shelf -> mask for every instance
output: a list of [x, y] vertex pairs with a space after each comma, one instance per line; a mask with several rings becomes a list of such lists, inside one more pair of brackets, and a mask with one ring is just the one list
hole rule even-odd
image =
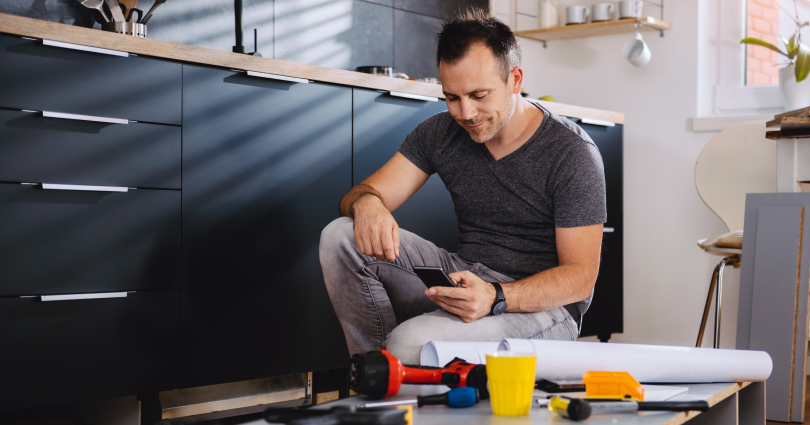
[[[636, 19], [624, 19], [620, 20], [565, 26], [545, 29], [518, 31], [516, 35], [541, 41], [548, 41], [581, 38], [596, 36], [622, 34], [635, 32]], [[651, 17], [641, 18], [641, 31], [661, 31], [671, 29], [671, 24]]]

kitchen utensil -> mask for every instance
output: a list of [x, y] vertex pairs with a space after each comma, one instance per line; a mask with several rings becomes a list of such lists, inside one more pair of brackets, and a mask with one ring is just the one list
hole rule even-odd
[[[130, 23], [139, 23], [142, 17], [143, 17], [143, 12], [139, 9], [137, 8], [133, 8], [129, 10], [129, 13], [127, 17], [127, 22]], [[137, 20], [133, 20], [133, 13], [137, 11], [138, 18]]]
[[619, 2], [619, 15], [620, 19], [634, 19], [641, 15], [641, 10], [642, 6], [641, 2], [637, 2], [636, 0], [627, 0]]
[[109, 8], [114, 21], [119, 22], [125, 23], [126, 19], [124, 14], [121, 9], [120, 3], [116, 0], [106, 0], [107, 5]]
[[557, 9], [555, 4], [557, 0], [539, 0], [538, 7], [538, 28], [541, 29], [553, 28], [559, 25], [559, 19]]
[[592, 22], [602, 22], [611, 20], [615, 9], [615, 6], [611, 3], [599, 3], [592, 6]]
[[147, 33], [146, 25], [140, 23], [118, 22], [110, 22], [108, 23], [103, 23], [101, 27], [103, 31], [115, 32], [121, 34], [129, 35], [140, 38], [145, 38]]
[[393, 67], [387, 66], [360, 66], [355, 69], [356, 72], [360, 72], [375, 75], [380, 75], [384, 76], [393, 77], [395, 72]]
[[637, 67], [645, 66], [651, 60], [651, 52], [648, 46], [643, 40], [641, 33], [637, 32], [634, 39], [626, 43], [623, 49], [623, 55], [630, 63]]
[[119, 2], [122, 6], [126, 7], [126, 9], [128, 12], [137, 7], [138, 0], [119, 0]]
[[152, 7], [149, 10], [146, 14], [141, 20], [140, 24], [147, 24], [153, 13], [160, 5], [166, 2], [166, 0], [156, 0]]
[[587, 22], [590, 12], [587, 6], [575, 5], [573, 6], [568, 6], [566, 9], [566, 25], [572, 25], [588, 23]]
[[102, 7], [104, 3], [104, 0], [79, 0], [82, 5], [90, 9], [94, 9], [98, 11], [106, 22], [110, 22], [110, 19], [104, 11]]

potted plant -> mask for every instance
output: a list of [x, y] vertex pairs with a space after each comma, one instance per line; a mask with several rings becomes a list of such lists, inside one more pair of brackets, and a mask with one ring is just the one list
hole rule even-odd
[[801, 28], [810, 25], [810, 22], [801, 22], [798, 13], [798, 7], [795, 0], [794, 4], [796, 16], [791, 18], [795, 22], [796, 28], [795, 32], [789, 41], [780, 37], [785, 46], [786, 52], [770, 43], [756, 38], [743, 38], [740, 43], [745, 43], [763, 46], [776, 52], [788, 59], [788, 64], [779, 70], [779, 83], [783, 98], [783, 103], [786, 110], [795, 110], [803, 107], [810, 106], [810, 80], [806, 80], [810, 71], [810, 48], [802, 43], [801, 36]]

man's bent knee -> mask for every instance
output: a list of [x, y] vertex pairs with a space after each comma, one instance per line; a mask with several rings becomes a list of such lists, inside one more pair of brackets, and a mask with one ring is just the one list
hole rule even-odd
[[421, 351], [424, 345], [431, 340], [428, 333], [414, 318], [406, 321], [395, 328], [389, 335], [383, 346], [387, 350], [399, 359], [403, 365], [416, 365], [420, 364]]

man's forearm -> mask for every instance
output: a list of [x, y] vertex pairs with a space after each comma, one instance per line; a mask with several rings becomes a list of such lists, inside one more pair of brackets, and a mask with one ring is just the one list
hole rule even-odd
[[382, 195], [370, 185], [361, 183], [353, 187], [344, 195], [339, 204], [340, 215], [354, 218], [354, 204], [363, 197], [369, 195], [375, 196], [382, 201]]
[[518, 281], [502, 284], [509, 312], [536, 312], [548, 310], [586, 299], [592, 291], [599, 268], [570, 264], [552, 268]]

